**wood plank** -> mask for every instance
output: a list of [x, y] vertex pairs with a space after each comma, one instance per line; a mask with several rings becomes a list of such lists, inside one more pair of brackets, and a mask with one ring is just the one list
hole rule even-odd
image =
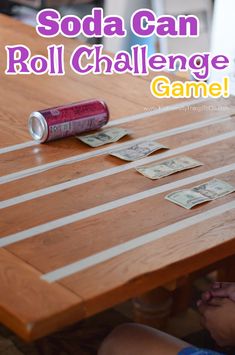
[[[28, 82], [27, 86], [21, 77], [3, 79], [3, 83], [0, 90], [2, 104], [0, 125], [1, 129], [1, 147], [8, 146], [20, 142], [33, 139], [28, 132], [27, 122], [30, 113], [37, 110], [48, 107], [57, 106], [65, 103], [76, 102], [86, 99], [90, 99], [95, 97], [104, 99], [109, 105], [112, 118], [116, 118], [137, 113], [142, 110], [142, 106], [132, 103], [124, 98], [119, 98], [112, 94], [95, 89], [75, 81], [70, 81], [65, 78], [47, 79], [37, 78]], [[23, 138], [17, 141], [18, 136]]]
[[[58, 44], [64, 43], [66, 47], [66, 65], [67, 69], [66, 76], [58, 77], [50, 77], [46, 75], [40, 76], [27, 76], [27, 81], [25, 76], [10, 76], [3, 75], [2, 80], [2, 85], [0, 89], [0, 100], [5, 104], [1, 106], [8, 108], [6, 113], [4, 108], [1, 113], [5, 118], [5, 120], [0, 120], [1, 131], [5, 133], [0, 136], [0, 147], [21, 142], [29, 138], [26, 127], [28, 117], [31, 112], [43, 108], [61, 104], [95, 97], [99, 97], [107, 101], [110, 107], [112, 117], [117, 117], [135, 113], [142, 111], [147, 107], [155, 106], [162, 106], [174, 102], [181, 102], [182, 100], [157, 100], [151, 95], [148, 81], [128, 75], [120, 75], [114, 74], [111, 81], [109, 76], [101, 75], [96, 76], [92, 75], [81, 76], [77, 75], [68, 67], [69, 57], [74, 49], [74, 44], [80, 45], [82, 42], [67, 39], [62, 37], [50, 39], [40, 38], [36, 33], [35, 29], [1, 15], [0, 30], [2, 34], [0, 41], [2, 50], [1, 57], [1, 68], [5, 68], [7, 60], [4, 46], [10, 43], [11, 45], [20, 43], [29, 46], [33, 54], [39, 53], [46, 56], [46, 46], [53, 43]], [[14, 98], [14, 105], [11, 99]]]
[[0, 265], [1, 263], [0, 276], [1, 291], [0, 302], [0, 321], [27, 341], [38, 338], [55, 331], [84, 317], [85, 311], [83, 305], [82, 299], [66, 289], [65, 287], [57, 284], [50, 285], [46, 282], [40, 280], [40, 272], [18, 258], [4, 249], [0, 249]]
[[[147, 190], [153, 187], [177, 180], [189, 176], [222, 166], [223, 164], [222, 154], [226, 154], [227, 164], [234, 162], [234, 149], [229, 149], [235, 147], [234, 142], [234, 138], [219, 144], [210, 145], [210, 153], [208, 153], [208, 147], [201, 148], [188, 155], [203, 161], [205, 165], [199, 168], [181, 173], [176, 176], [171, 176], [166, 179], [162, 179], [158, 182], [150, 180], [142, 176], [133, 169], [129, 171], [121, 173], [92, 182], [85, 185], [77, 186], [70, 189], [66, 189], [59, 192], [30, 201], [22, 203], [19, 209], [18, 205], [7, 208], [2, 211], [1, 236], [12, 234], [60, 218], [118, 199], [138, 192]], [[194, 134], [190, 133], [171, 137], [171, 142], [167, 139], [165, 143], [170, 143], [172, 148], [181, 146], [184, 143], [195, 141]], [[219, 128], [214, 125], [209, 133], [207, 128], [204, 137], [216, 135], [221, 132], [222, 125]], [[93, 159], [93, 164], [101, 165], [99, 159]], [[112, 157], [105, 159], [111, 159], [115, 165], [116, 158]], [[203, 129], [200, 129], [200, 136], [203, 137]], [[235, 122], [230, 127], [235, 130]], [[10, 223], [13, 219], [16, 223], [14, 224]], [[40, 213], [35, 213], [35, 211], [40, 211]]]
[[[235, 260], [235, 235], [234, 231], [235, 225], [235, 215], [234, 210], [218, 218], [214, 218], [198, 225], [173, 234], [145, 246], [124, 254], [109, 261], [100, 264], [61, 280], [60, 283], [83, 297], [85, 302], [87, 311], [90, 316], [107, 308], [151, 290], [175, 279], [203, 268], [227, 257], [233, 255]], [[96, 280], [96, 287], [94, 287], [94, 280]], [[199, 208], [201, 213], [204, 208]]]
[[[17, 36], [22, 36], [22, 35], [29, 41], [35, 33], [35, 30], [32, 28], [29, 29], [29, 26], [25, 24], [19, 22], [12, 18], [10, 18], [0, 14], [1, 23], [2, 29], [2, 38], [6, 37], [6, 39], [10, 36], [12, 36], [12, 29], [13, 31], [14, 29], [15, 33], [14, 39], [19, 40]], [[71, 47], [71, 43], [75, 41], [70, 39], [69, 39], [60, 35], [53, 38], [53, 43], [60, 45], [62, 41], [66, 45], [65, 49], [66, 51]], [[150, 81], [156, 76], [156, 73], [152, 72], [150, 72], [150, 74], [146, 76], [136, 76], [138, 79]], [[173, 73], [167, 73], [167, 76], [172, 80], [178, 80], [185, 81], [185, 79], [176, 75]], [[37, 37], [38, 41], [40, 41], [40, 45], [44, 44], [44, 45], [48, 43], [48, 39], [38, 36]], [[77, 45], [82, 44], [83, 44], [80, 40], [76, 39], [76, 41]], [[113, 54], [107, 51], [105, 52], [112, 56]], [[11, 24], [11, 29], [9, 32], [9, 24]], [[32, 43], [33, 49], [36, 43]]]
[[[0, 193], [0, 201], [2, 201], [11, 198], [30, 192], [75, 179], [91, 174], [92, 174], [126, 164], [120, 160], [107, 155], [93, 158], [66, 166], [58, 167], [33, 176], [26, 177], [22, 179], [3, 184]], [[192, 135], [192, 132], [181, 134], [170, 138], [158, 140], [170, 147], [179, 147], [211, 137], [211, 133], [207, 128], [195, 130]], [[233, 129], [233, 120], [226, 123], [214, 125], [213, 135], [218, 135]], [[184, 154], [192, 154], [186, 152]]]
[[[8, 108], [5, 113], [3, 109], [4, 118], [8, 117], [8, 127], [3, 126], [3, 131], [7, 136], [3, 142], [1, 138], [1, 145], [4, 146], [5, 142], [15, 142], [15, 135], [22, 133], [24, 138], [29, 138], [26, 126], [29, 113], [40, 108], [56, 105], [67, 102], [76, 101], [102, 95], [104, 85], [99, 80], [99, 93], [97, 93], [97, 89], [83, 82], [79, 83], [79, 78], [74, 72], [70, 76], [62, 77], [50, 77], [46, 76], [40, 77], [34, 76], [24, 77], [17, 76], [11, 77], [3, 75], [2, 80], [4, 84], [1, 87], [1, 99], [5, 104], [1, 106]], [[39, 52], [44, 55], [46, 45], [56, 42], [60, 43], [62, 38], [47, 40], [36, 35], [35, 30], [14, 20], [0, 16], [3, 20], [0, 25], [2, 34], [1, 39], [2, 49], [7, 44], [21, 43], [22, 41], [31, 48], [34, 53]], [[117, 96], [106, 91], [104, 99], [109, 101], [111, 96], [113, 103], [113, 116], [121, 114], [130, 114], [138, 111], [138, 103], [133, 104], [124, 98], [120, 97], [115, 101]], [[67, 53], [71, 53], [74, 48], [74, 43], [80, 44], [81, 43], [66, 39], [63, 39], [62, 43], [66, 43]], [[6, 62], [6, 53], [4, 49], [1, 57], [3, 65], [0, 67], [5, 68]], [[12, 97], [14, 97], [14, 105], [12, 105]], [[125, 113], [123, 107], [127, 107]], [[12, 27], [9, 30], [9, 23]]]
[[[23, 170], [34, 166], [38, 166], [49, 162], [66, 158], [71, 156], [93, 151], [97, 150], [89, 147], [73, 138], [70, 138], [62, 140], [56, 141], [49, 144], [38, 145], [21, 150], [7, 153], [0, 156], [2, 168], [0, 172], [0, 176], [12, 173], [16, 171]], [[124, 124], [120, 126], [129, 129], [133, 132], [131, 137], [127, 137], [121, 140], [118, 144], [132, 140], [144, 136], [182, 126], [212, 118], [225, 117], [234, 112], [232, 107], [225, 113], [209, 111], [200, 112], [201, 104], [194, 107], [199, 109], [191, 112], [177, 110], [159, 115], [147, 118], [143, 120], [135, 121]], [[212, 105], [212, 101], [208, 100], [208, 105]], [[225, 101], [221, 101], [221, 105], [224, 105]], [[66, 170], [70, 173], [70, 168]], [[57, 172], [55, 168], [53, 172]], [[35, 178], [34, 181], [38, 181]]]

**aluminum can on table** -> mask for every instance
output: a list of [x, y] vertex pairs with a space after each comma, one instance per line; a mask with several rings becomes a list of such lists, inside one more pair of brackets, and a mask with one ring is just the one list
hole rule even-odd
[[109, 122], [109, 111], [105, 102], [101, 100], [87, 100], [76, 103], [46, 109], [32, 113], [29, 118], [29, 131], [33, 139], [41, 143], [47, 142], [58, 139], [77, 135], [85, 132], [97, 130]]

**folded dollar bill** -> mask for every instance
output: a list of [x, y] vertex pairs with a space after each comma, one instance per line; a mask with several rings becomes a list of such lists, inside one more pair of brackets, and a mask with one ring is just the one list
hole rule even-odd
[[92, 134], [86, 135], [76, 136], [76, 138], [80, 140], [84, 143], [92, 147], [98, 147], [103, 145], [112, 143], [116, 142], [125, 136], [130, 134], [133, 133], [129, 130], [121, 128], [115, 127], [117, 128], [113, 127], [112, 128], [108, 128], [97, 132]]
[[136, 144], [135, 144], [126, 148], [118, 150], [115, 151], [110, 153], [110, 155], [114, 156], [126, 161], [135, 161], [143, 158], [146, 157], [155, 152], [162, 149], [167, 149], [169, 148], [157, 142], [151, 141], [145, 141], [147, 142], [143, 142]]
[[223, 197], [235, 191], [235, 187], [228, 183], [218, 179], [214, 179], [210, 181], [195, 187], [192, 190], [201, 194], [213, 200]]
[[189, 189], [184, 189], [186, 190], [181, 190], [174, 192], [164, 197], [168, 200], [178, 205], [187, 209], [190, 209], [195, 206], [211, 200], [211, 199], [205, 196], [204, 196], [197, 192]]
[[199, 204], [217, 199], [227, 195], [235, 191], [235, 186], [233, 186], [228, 183], [218, 179], [214, 179], [210, 181], [190, 189], [180, 190], [169, 194], [164, 198], [170, 201], [187, 209], [190, 209], [195, 206]]
[[189, 157], [183, 156], [182, 156], [174, 158], [163, 161], [160, 163], [156, 163], [146, 166], [144, 166], [136, 168], [137, 171], [143, 175], [153, 180], [168, 176], [181, 171], [201, 166], [203, 165], [202, 163]]

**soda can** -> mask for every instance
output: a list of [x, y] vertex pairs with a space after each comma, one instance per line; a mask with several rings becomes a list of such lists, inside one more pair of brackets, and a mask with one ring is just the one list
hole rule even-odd
[[103, 126], [109, 122], [109, 111], [105, 102], [101, 100], [88, 100], [66, 105], [47, 109], [32, 113], [29, 118], [29, 131], [33, 139], [41, 143], [47, 142], [58, 139], [77, 135], [86, 132], [100, 129]]

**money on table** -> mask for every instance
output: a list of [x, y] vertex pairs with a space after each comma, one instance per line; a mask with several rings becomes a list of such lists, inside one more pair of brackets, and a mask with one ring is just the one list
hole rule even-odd
[[187, 189], [176, 191], [167, 195], [165, 198], [166, 199], [178, 205], [187, 209], [191, 209], [194, 206], [220, 198], [234, 192], [235, 191], [235, 187], [221, 180], [217, 179], [214, 179], [210, 181], [195, 187], [191, 189]]
[[162, 149], [169, 149], [169, 148], [157, 142], [151, 141], [146, 141], [124, 148], [125, 149], [120, 149], [110, 153], [110, 155], [114, 156], [120, 159], [127, 161], [135, 161], [143, 158], [146, 157], [155, 152]]
[[168, 200], [178, 205], [187, 209], [190, 209], [195, 206], [202, 203], [211, 201], [211, 199], [207, 197], [202, 195], [199, 193], [189, 189], [184, 189], [186, 190], [181, 190], [174, 192], [164, 197]]
[[159, 179], [173, 174], [184, 170], [190, 169], [204, 165], [202, 163], [189, 157], [183, 156], [182, 156], [174, 158], [163, 161], [162, 162], [136, 168], [137, 171], [143, 175], [153, 180]]
[[98, 147], [107, 144], [113, 143], [118, 141], [122, 138], [132, 133], [130, 130], [125, 129], [116, 127], [117, 128], [113, 127], [112, 128], [108, 128], [98, 132], [92, 134], [86, 135], [76, 136], [76, 138], [80, 140], [84, 143], [92, 147]]
[[193, 191], [198, 192], [203, 195], [213, 200], [223, 197], [235, 191], [235, 187], [228, 183], [224, 181], [218, 179], [214, 179], [206, 183], [200, 185], [194, 188], [193, 187]]

